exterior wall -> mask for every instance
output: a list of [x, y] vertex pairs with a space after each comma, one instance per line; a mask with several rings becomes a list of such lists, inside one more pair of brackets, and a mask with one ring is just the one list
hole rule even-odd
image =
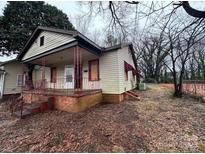
[[[99, 58], [99, 65], [100, 81], [89, 81], [88, 78], [88, 61], [94, 59], [94, 57], [90, 56], [83, 60], [83, 89], [102, 89], [103, 94], [121, 94], [126, 91], [131, 90], [136, 87], [136, 81], [130, 70], [128, 73], [128, 78], [127, 82], [125, 79], [124, 62], [125, 61], [134, 67], [134, 65], [132, 57], [130, 52], [129, 51], [128, 47], [123, 47], [125, 48], [119, 49], [116, 51], [105, 53], [100, 57]], [[55, 87], [53, 83], [49, 84], [49, 88], [64, 89], [65, 89], [65, 80], [64, 73], [65, 65], [69, 65], [67, 64], [56, 64], [55, 66], [57, 70], [57, 81], [55, 85]], [[35, 75], [34, 80], [38, 80], [42, 78], [42, 74], [41, 70], [37, 70], [39, 71], [35, 71]], [[50, 81], [50, 68], [46, 68], [46, 77], [47, 81]], [[71, 65], [73, 65], [72, 62]]]
[[[41, 80], [42, 80], [42, 67], [38, 66], [40, 67], [35, 67], [32, 75], [33, 76], [33, 80], [34, 86], [36, 85], [34, 84], [39, 85]], [[45, 67], [45, 77], [46, 81], [50, 81], [50, 67]]]
[[[60, 89], [64, 89], [64, 69], [66, 64], [57, 64], [59, 65], [55, 65], [57, 73], [57, 77], [56, 75], [57, 80], [54, 86], [54, 83], [50, 83], [51, 79], [51, 74], [50, 70], [51, 71], [50, 67], [46, 67], [45, 70], [45, 78], [48, 83], [48, 87], [51, 88]], [[37, 81], [37, 82], [41, 80], [42, 80], [42, 67], [38, 67], [40, 68], [34, 70], [33, 73], [33, 78], [34, 82]]]
[[21, 87], [19, 86], [17, 86], [17, 74], [22, 74], [22, 72], [23, 64], [21, 64], [18, 62], [11, 62], [4, 65], [4, 70], [6, 71], [5, 80], [4, 88], [3, 93], [4, 95], [9, 94], [13, 94], [20, 93], [21, 91]]
[[135, 69], [133, 59], [128, 47], [124, 47], [124, 48], [118, 50], [118, 63], [119, 77], [118, 75], [119, 81], [119, 92], [120, 94], [126, 91], [128, 91], [134, 89], [136, 86], [136, 80], [132, 73], [132, 71], [129, 71], [128, 74], [128, 78], [127, 82], [125, 79], [124, 62], [125, 61], [134, 67]]
[[[42, 32], [41, 32], [37, 39], [34, 42], [30, 48], [27, 52], [22, 59], [23, 60], [25, 60], [39, 54], [52, 49], [65, 44], [73, 40], [76, 40], [70, 36], [65, 34], [61, 34], [53, 32], [44, 31]], [[42, 46], [40, 46], [40, 37], [43, 36], [44, 36], [44, 45]]]
[[[119, 64], [118, 56], [118, 52], [110, 52], [103, 54], [100, 58], [99, 62], [100, 68], [100, 79], [101, 84], [102, 92], [108, 94], [119, 94], [119, 71], [118, 62]], [[120, 69], [122, 69], [121, 67]]]
[[[132, 57], [128, 47], [123, 47], [125, 48], [119, 49], [116, 51], [110, 52], [103, 54], [100, 58], [100, 69], [101, 87], [104, 95], [105, 94], [121, 94], [126, 91], [128, 91], [134, 89], [136, 85], [136, 81], [131, 71], [128, 72], [128, 78], [127, 82], [125, 79], [124, 62], [125, 61], [134, 67], [134, 65]], [[111, 96], [106, 95], [109, 97]], [[121, 95], [120, 98], [121, 100]]]
[[[101, 81], [89, 81], [88, 78], [88, 61], [94, 59], [91, 57], [83, 61], [83, 89], [101, 89], [100, 82]], [[65, 78], [64, 73], [65, 65], [74, 65], [72, 64], [57, 64], [55, 65], [57, 72], [57, 80], [54, 86], [54, 83], [49, 83], [48, 86], [50, 88], [61, 89], [65, 89]], [[33, 73], [33, 80], [36, 81], [42, 80], [42, 69], [41, 67], [39, 68], [34, 70]], [[45, 77], [48, 82], [50, 82], [51, 78], [50, 77], [50, 69], [48, 66], [45, 71]], [[73, 83], [73, 88], [74, 86], [74, 81]]]

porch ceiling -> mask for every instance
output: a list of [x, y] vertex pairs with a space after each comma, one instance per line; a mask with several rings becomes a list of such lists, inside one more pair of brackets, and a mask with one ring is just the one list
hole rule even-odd
[[[58, 64], [73, 64], [74, 62], [74, 50], [75, 48], [73, 47], [71, 48], [62, 50], [62, 51], [52, 54], [46, 56], [32, 61], [29, 63], [40, 65], [44, 64], [43, 63], [43, 61], [45, 61], [45, 65], [48, 66], [50, 66]], [[82, 53], [82, 61], [93, 59], [95, 59], [99, 57], [91, 53], [83, 48], [79, 47], [79, 49]]]

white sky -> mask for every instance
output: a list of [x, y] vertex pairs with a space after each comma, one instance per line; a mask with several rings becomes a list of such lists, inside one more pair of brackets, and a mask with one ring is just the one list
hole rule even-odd
[[[82, 7], [79, 6], [79, 2], [75, 1], [46, 1], [46, 3], [48, 3], [52, 5], [57, 7], [57, 8], [61, 10], [68, 15], [69, 19], [74, 26], [76, 27], [76, 22], [75, 17], [83, 13]], [[99, 30], [102, 29], [103, 25], [100, 19], [99, 18], [95, 18], [95, 20], [92, 24], [92, 26], [90, 30], [89, 28], [89, 32], [91, 32], [95, 30]], [[6, 5], [7, 2], [5, 1], [0, 1], [0, 15], [3, 15], [3, 10]], [[9, 56], [11, 57], [3, 56], [5, 57], [0, 57], [0, 61], [4, 61], [9, 60], [15, 58], [15, 56]]]
[[[52, 5], [57, 7], [57, 8], [61, 10], [65, 13], [67, 14], [70, 19], [70, 20], [73, 24], [75, 27], [75, 22], [74, 17], [79, 14], [82, 13], [81, 8], [79, 6], [78, 2], [70, 1], [69, 2], [65, 1], [57, 1], [59, 2], [53, 1], [48, 1], [45, 3], [48, 3]], [[0, 15], [3, 15], [3, 10], [6, 5], [7, 2], [5, 1], [0, 1]], [[15, 56], [9, 56], [11, 57], [3, 56], [5, 57], [0, 57], [0, 61], [4, 61], [9, 60], [15, 58]], [[96, 25], [95, 25], [96, 27], [98, 26]]]
[[[82, 9], [84, 8], [80, 7], [79, 2], [69, 1], [46, 1], [46, 3], [48, 3], [52, 5], [57, 7], [57, 8], [61, 10], [68, 15], [68, 16], [75, 27], [76, 27], [76, 22], [75, 17], [79, 16], [77, 15], [82, 15], [84, 10]], [[93, 20], [90, 26], [89, 27], [89, 31], [88, 36], [89, 38], [89, 33], [92, 33], [96, 31], [102, 31], [104, 24], [105, 20], [101, 17], [96, 17], [94, 21]], [[205, 8], [204, 2], [199, 2], [194, 1], [196, 2], [190, 2], [190, 4], [194, 7], [198, 9], [202, 9], [202, 11], [204, 7]], [[0, 15], [4, 14], [3, 13], [3, 10], [6, 5], [7, 2], [5, 1], [0, 1]], [[12, 56], [10, 57], [0, 57], [0, 61], [4, 61], [9, 60], [14, 58], [16, 57]], [[145, 23], [144, 21], [140, 21], [139, 26], [141, 26], [143, 27]]]

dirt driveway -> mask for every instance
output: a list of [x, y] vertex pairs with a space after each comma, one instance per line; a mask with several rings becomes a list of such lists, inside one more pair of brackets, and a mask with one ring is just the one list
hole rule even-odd
[[9, 116], [8, 112], [5, 112], [4, 108], [0, 104], [0, 152], [205, 152], [205, 105], [191, 98], [173, 99], [169, 90], [158, 85], [149, 85], [150, 89], [142, 92], [136, 92], [141, 96], [142, 100], [140, 101], [128, 101], [118, 104], [103, 104], [92, 108], [84, 112], [75, 114], [57, 111], [52, 111], [32, 116], [22, 120], [15, 119]]

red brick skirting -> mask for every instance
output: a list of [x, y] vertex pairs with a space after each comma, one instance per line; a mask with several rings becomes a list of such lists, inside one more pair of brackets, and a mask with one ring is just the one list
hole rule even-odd
[[22, 93], [23, 98], [26, 103], [37, 102], [43, 99], [45, 99], [45, 97], [49, 97], [52, 96], [54, 99], [54, 107], [59, 110], [71, 112], [78, 112], [83, 111], [97, 104], [102, 102], [102, 94], [101, 90], [97, 90], [99, 91], [90, 91], [89, 93], [68, 95], [46, 95], [38, 92], [39, 93], [31, 92], [27, 91]]

